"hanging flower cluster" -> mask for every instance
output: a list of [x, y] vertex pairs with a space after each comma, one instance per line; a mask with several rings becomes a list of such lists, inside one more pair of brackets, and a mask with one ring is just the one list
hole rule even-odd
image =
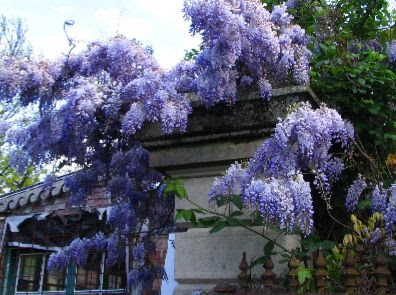
[[396, 40], [393, 40], [393, 41], [389, 43], [386, 51], [388, 56], [389, 61], [391, 62], [395, 62], [396, 60]]
[[329, 191], [331, 185], [338, 177], [343, 169], [342, 161], [330, 153], [330, 148], [337, 143], [343, 148], [347, 148], [354, 136], [353, 129], [349, 123], [344, 121], [336, 111], [323, 106], [313, 111], [309, 104], [304, 103], [300, 107], [278, 123], [272, 136], [266, 140], [250, 160], [244, 169], [238, 164], [233, 164], [224, 177], [216, 179], [209, 196], [212, 201], [221, 196], [241, 192], [245, 206], [258, 210], [265, 221], [273, 223], [290, 232], [297, 229], [306, 234], [311, 233], [313, 222], [313, 211], [310, 183], [304, 180], [303, 173], [312, 173], [315, 177], [314, 185], [325, 193]]
[[230, 0], [186, 0], [184, 10], [187, 19], [191, 20], [191, 34], [202, 34], [204, 49], [199, 53], [193, 66], [196, 79], [191, 79], [190, 89], [194, 89], [205, 105], [210, 106], [222, 101], [230, 103], [235, 101], [238, 86], [255, 86], [259, 88], [261, 96], [266, 99], [270, 99], [272, 91], [271, 78], [280, 81], [292, 81], [298, 84], [309, 84], [309, 65], [310, 53], [306, 46], [307, 40], [304, 30], [300, 27], [291, 23], [293, 17], [288, 14], [286, 5], [275, 6], [272, 13], [268, 12], [259, 1], [243, 0], [238, 1]]
[[348, 191], [345, 205], [348, 211], [351, 212], [355, 211], [357, 208], [358, 203], [362, 193], [367, 186], [366, 182], [362, 179], [359, 176], [359, 179], [355, 180], [348, 189]]

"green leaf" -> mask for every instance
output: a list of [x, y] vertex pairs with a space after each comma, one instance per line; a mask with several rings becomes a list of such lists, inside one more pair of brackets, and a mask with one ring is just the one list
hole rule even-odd
[[218, 232], [223, 229], [224, 229], [227, 224], [225, 224], [227, 223], [221, 220], [219, 220], [219, 222], [218, 220], [210, 231], [210, 233], [214, 233]]
[[396, 141], [396, 134], [386, 133], [384, 135], [385, 140], [386, 139], [391, 139], [392, 141]]
[[297, 278], [301, 286], [303, 284], [308, 280], [312, 279], [312, 274], [310, 270], [305, 268], [306, 267], [300, 266], [297, 271]]
[[239, 219], [232, 217], [227, 217], [226, 220], [227, 224], [232, 226], [236, 226], [240, 225], [240, 223]]
[[261, 265], [265, 264], [268, 258], [266, 257], [268, 256], [263, 255], [265, 256], [262, 256], [252, 261], [252, 262], [249, 267], [251, 268], [249, 269], [251, 269], [257, 265]]
[[368, 108], [369, 112], [370, 112], [375, 115], [378, 115], [381, 109], [381, 106], [378, 104], [374, 104], [372, 105]]
[[175, 192], [176, 196], [182, 199], [185, 198], [187, 198], [187, 192], [185, 188], [183, 187], [185, 186], [176, 186], [175, 188]]
[[243, 212], [239, 211], [235, 211], [231, 213], [230, 216], [231, 217], [235, 217], [244, 215], [243, 214]]
[[372, 203], [370, 199], [365, 198], [360, 200], [359, 199], [358, 205], [358, 209], [359, 211], [363, 211], [370, 208], [371, 207], [371, 203]]
[[230, 202], [236, 206], [239, 210], [242, 210], [243, 206], [243, 203], [241, 195], [232, 195], [230, 199]]
[[324, 250], [332, 250], [334, 248], [335, 244], [333, 241], [327, 240], [325, 240], [321, 242], [320, 245]]
[[211, 216], [207, 217], [198, 219], [198, 223], [203, 225], [206, 226], [213, 226], [216, 222], [220, 220], [220, 218], [216, 216]]
[[177, 209], [176, 217], [176, 221], [177, 220], [183, 219], [190, 222], [195, 225], [197, 224], [196, 216], [194, 210], [195, 209], [188, 209], [190, 210], [184, 209]]
[[273, 241], [268, 241], [265, 245], [263, 251], [264, 249], [264, 255], [268, 257], [272, 255], [273, 251], [275, 245]]
[[166, 189], [165, 187], [164, 192], [165, 197], [168, 197], [173, 194], [177, 197], [181, 199], [189, 197], [183, 183], [183, 181], [179, 179], [171, 179], [165, 181], [166, 185]]
[[218, 196], [216, 199], [216, 205], [219, 207], [221, 207], [225, 205], [229, 202], [229, 196]]

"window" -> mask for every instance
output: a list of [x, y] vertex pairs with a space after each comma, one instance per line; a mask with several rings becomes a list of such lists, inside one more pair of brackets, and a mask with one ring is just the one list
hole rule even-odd
[[20, 254], [19, 258], [17, 274], [16, 293], [23, 292], [35, 292], [52, 291], [56, 291], [60, 292], [65, 291], [66, 283], [66, 272], [50, 272], [46, 269], [46, 265], [48, 260], [48, 253], [30, 253], [28, 254]]
[[100, 290], [100, 280], [102, 259], [101, 258], [102, 255], [90, 255], [87, 260], [86, 266], [82, 267], [78, 267], [76, 273], [76, 290]]
[[47, 266], [48, 259], [46, 262], [46, 266], [44, 272], [43, 291], [62, 291], [66, 289], [66, 271], [64, 270], [60, 272], [48, 271]]
[[34, 291], [39, 291], [40, 287], [40, 283], [41, 277], [43, 256], [39, 254], [35, 255], [21, 255], [19, 263], [20, 264], [19, 269], [18, 279], [17, 286], [17, 291], [23, 292]]
[[68, 268], [69, 274], [67, 277], [67, 271], [56, 272], [48, 271], [47, 267], [48, 259], [50, 253], [44, 252], [36, 253], [22, 253], [18, 255], [16, 278], [15, 294], [25, 294], [29, 291], [29, 294], [66, 294], [66, 289], [73, 290], [77, 294], [125, 294], [126, 282], [126, 278], [125, 263], [109, 268], [105, 267], [105, 255], [102, 253], [88, 256], [87, 263], [84, 267]]
[[93, 290], [97, 290], [103, 294], [113, 293], [118, 294], [124, 294], [126, 286], [126, 276], [125, 265], [124, 263], [108, 268], [105, 265], [105, 254], [96, 254], [94, 255], [89, 255], [85, 266], [76, 268], [76, 281], [75, 290], [79, 293], [89, 293]]
[[126, 274], [125, 265], [123, 264], [118, 264], [109, 269], [105, 271], [104, 276], [103, 285], [103, 289], [108, 290], [121, 289], [125, 289], [126, 287], [126, 279], [125, 272]]

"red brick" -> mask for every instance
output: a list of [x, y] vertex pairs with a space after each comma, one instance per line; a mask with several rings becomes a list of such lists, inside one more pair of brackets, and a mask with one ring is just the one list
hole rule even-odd
[[168, 240], [164, 238], [159, 240], [158, 240], [156, 244], [156, 248], [159, 249], [167, 249], [168, 244]]

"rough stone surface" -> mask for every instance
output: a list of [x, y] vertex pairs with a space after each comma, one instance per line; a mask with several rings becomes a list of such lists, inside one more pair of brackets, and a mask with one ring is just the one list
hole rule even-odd
[[[247, 261], [249, 262], [255, 258], [262, 256], [262, 249], [266, 242], [265, 239], [245, 229], [234, 227], [228, 227], [218, 233], [210, 234], [209, 229], [203, 228], [190, 229], [186, 232], [182, 233], [176, 233], [175, 242], [176, 246], [175, 259], [175, 279], [179, 284], [174, 294], [189, 294], [198, 286], [204, 290], [208, 290], [218, 283], [225, 282], [236, 283], [236, 277], [240, 271], [238, 267], [241, 260], [243, 251], [247, 252]], [[299, 246], [299, 240], [298, 236], [292, 235], [281, 235], [267, 229], [263, 232], [272, 239], [277, 239], [277, 242], [290, 250]], [[288, 265], [279, 263], [281, 256], [273, 256], [274, 268], [274, 272], [278, 275], [284, 274]], [[258, 266], [253, 269], [252, 276], [258, 278], [263, 271], [262, 266]], [[263, 227], [253, 227], [259, 231], [263, 231]], [[275, 251], [280, 250], [276, 246]]]

